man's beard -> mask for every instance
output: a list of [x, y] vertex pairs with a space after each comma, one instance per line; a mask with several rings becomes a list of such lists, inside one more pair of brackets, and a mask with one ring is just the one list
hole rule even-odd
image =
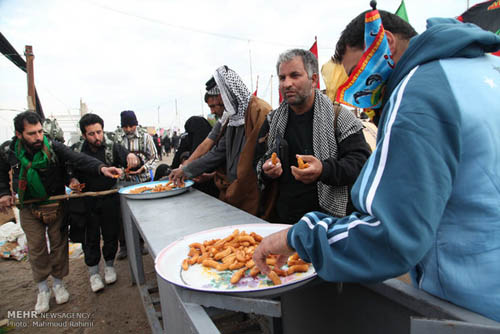
[[286, 95], [287, 91], [283, 91], [283, 95], [284, 101], [288, 104], [293, 106], [296, 105], [303, 105], [312, 94], [312, 89], [308, 87], [308, 89], [302, 89], [301, 91], [295, 90], [292, 92], [296, 95], [292, 97], [293, 101], [289, 101], [289, 100]]
[[96, 150], [100, 148], [102, 145], [102, 141], [97, 140], [97, 141], [93, 143], [89, 142], [89, 144], [91, 147], [92, 148]]
[[308, 99], [311, 94], [307, 95], [303, 95], [296, 92], [294, 98], [293, 96], [293, 101], [289, 101], [286, 97], [286, 94], [285, 97], [285, 102], [289, 104], [290, 105], [301, 105]]
[[41, 149], [43, 146], [43, 140], [38, 140], [31, 144], [23, 138], [22, 141], [26, 148], [27, 147], [30, 151], [35, 152], [41, 150]]

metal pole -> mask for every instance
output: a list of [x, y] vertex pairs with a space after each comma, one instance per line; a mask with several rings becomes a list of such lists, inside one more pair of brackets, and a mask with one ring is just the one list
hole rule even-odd
[[248, 40], [249, 50], [249, 59], [250, 65], [251, 87], [251, 92], [253, 92], [253, 79], [252, 66], [251, 51], [250, 44], [250, 40]]
[[204, 115], [204, 100], [203, 95], [201, 89], [200, 92], [200, 97], [201, 105], [202, 117], [206, 117]]
[[257, 92], [256, 97], [258, 93], [258, 85], [259, 79], [259, 75], [257, 75], [256, 84], [256, 88], [255, 92]]
[[272, 97], [273, 93], [272, 95], [273, 88], [272, 83], [273, 76], [271, 73], [270, 82], [270, 95], [271, 93], [270, 100], [270, 104], [272, 108]]
[[177, 108], [177, 99], [175, 99], [175, 107], [176, 115], [176, 119], [175, 121], [178, 128], [180, 129], [179, 123], [180, 124], [179, 116]]

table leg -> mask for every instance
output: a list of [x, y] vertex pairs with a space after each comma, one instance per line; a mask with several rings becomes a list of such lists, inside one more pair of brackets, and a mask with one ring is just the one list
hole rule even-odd
[[132, 283], [140, 284], [141, 285], [145, 283], [144, 268], [143, 269], [142, 253], [140, 249], [139, 232], [132, 216], [125, 197], [121, 196], [120, 198], [121, 202], [122, 217], [125, 239], [127, 246], [127, 253], [129, 264], [131, 271], [131, 277]]
[[163, 325], [165, 333], [180, 333], [192, 334], [197, 333], [216, 334], [220, 334], [220, 332], [216, 327], [202, 306], [192, 303], [185, 303], [177, 292], [177, 287], [167, 282], [159, 276], [157, 276], [158, 285], [162, 311]]

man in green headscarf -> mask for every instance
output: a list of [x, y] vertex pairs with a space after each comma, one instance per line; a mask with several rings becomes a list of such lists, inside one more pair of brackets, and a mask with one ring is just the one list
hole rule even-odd
[[[121, 170], [114, 167], [108, 167], [100, 161], [86, 155], [72, 151], [62, 143], [48, 139], [43, 133], [42, 122], [38, 114], [28, 111], [17, 115], [14, 120], [15, 131], [16, 135], [13, 139], [8, 151], [0, 163], [0, 211], [12, 205], [13, 201], [10, 190], [8, 173], [11, 168], [13, 172], [12, 188], [19, 196], [21, 225], [27, 237], [29, 259], [32, 269], [34, 279], [39, 289], [35, 311], [40, 313], [49, 311], [50, 290], [47, 285], [47, 279], [50, 274], [53, 278], [53, 291], [57, 304], [68, 302], [69, 294], [62, 282], [63, 277], [67, 275], [69, 270], [68, 253], [68, 238], [67, 229], [63, 228], [63, 208], [60, 202], [48, 201], [49, 196], [64, 194], [68, 177], [65, 168], [67, 161], [90, 174], [112, 177], [121, 174]], [[31, 199], [40, 200], [35, 203], [25, 203]], [[46, 232], [49, 240], [50, 253], [47, 245]]]

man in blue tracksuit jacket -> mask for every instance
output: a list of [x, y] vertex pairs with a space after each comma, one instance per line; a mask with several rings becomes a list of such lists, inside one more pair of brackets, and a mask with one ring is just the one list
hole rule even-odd
[[[410, 271], [414, 285], [434, 295], [500, 322], [500, 58], [486, 53], [500, 50], [500, 37], [470, 24], [465, 24], [453, 19], [429, 19], [426, 32], [410, 39], [402, 38], [397, 32], [393, 34], [387, 22], [395, 20], [393, 14], [380, 11], [396, 66], [388, 79], [380, 120], [376, 149], [366, 163], [352, 190], [353, 202], [358, 211], [347, 217], [337, 218], [317, 212], [308, 213], [291, 228], [267, 237], [255, 252], [254, 259], [263, 272], [270, 270], [262, 259], [269, 253], [288, 255], [295, 249], [303, 260], [312, 262], [319, 276], [328, 281], [361, 282], [381, 281]], [[348, 72], [357, 64], [363, 51], [362, 35], [360, 47], [350, 44], [351, 39], [342, 37], [344, 48], [337, 46], [336, 60], [342, 62]], [[344, 31], [343, 36], [357, 25], [363, 35], [364, 14], [360, 14]]]

